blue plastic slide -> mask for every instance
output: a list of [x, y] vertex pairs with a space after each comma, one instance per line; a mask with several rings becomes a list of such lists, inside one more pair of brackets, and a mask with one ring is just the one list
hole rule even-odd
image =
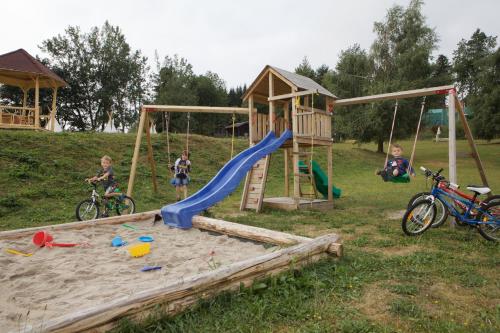
[[165, 206], [161, 210], [161, 214], [165, 224], [175, 227], [185, 229], [191, 228], [193, 216], [207, 209], [223, 199], [234, 191], [246, 174], [252, 167], [256, 163], [262, 158], [278, 149], [285, 141], [292, 138], [292, 131], [287, 130], [277, 139], [273, 131], [269, 132], [264, 139], [257, 144], [245, 150], [236, 156], [225, 165], [208, 184], [191, 196], [179, 202]]

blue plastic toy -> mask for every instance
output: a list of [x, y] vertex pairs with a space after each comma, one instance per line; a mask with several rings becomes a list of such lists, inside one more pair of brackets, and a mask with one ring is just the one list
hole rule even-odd
[[142, 268], [141, 271], [144, 272], [156, 270], [161, 270], [162, 267], [160, 266], [146, 266]]
[[120, 236], [115, 236], [117, 237], [113, 238], [112, 242], [111, 242], [113, 247], [119, 247], [123, 246], [127, 244], [127, 242], [124, 242], [121, 238]]
[[138, 239], [139, 241], [144, 242], [152, 242], [154, 241], [153, 237], [149, 236], [140, 236]]

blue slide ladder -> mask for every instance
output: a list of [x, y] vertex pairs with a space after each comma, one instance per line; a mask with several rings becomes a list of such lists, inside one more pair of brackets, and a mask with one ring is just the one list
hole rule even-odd
[[262, 158], [278, 149], [284, 142], [293, 137], [292, 131], [287, 130], [277, 139], [273, 131], [269, 132], [264, 139], [257, 144], [241, 152], [221, 168], [214, 178], [213, 178], [201, 189], [191, 196], [179, 202], [165, 206], [161, 210], [161, 215], [165, 224], [178, 228], [187, 229], [192, 227], [192, 217], [214, 205], [236, 190], [241, 181], [252, 167], [256, 163]]

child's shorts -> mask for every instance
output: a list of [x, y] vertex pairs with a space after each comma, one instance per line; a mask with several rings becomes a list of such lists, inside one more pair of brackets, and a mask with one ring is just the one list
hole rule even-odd
[[116, 188], [117, 190], [118, 184], [119, 183], [115, 183], [111, 185], [106, 188], [105, 193], [105, 194], [109, 194], [115, 192]]
[[172, 180], [172, 185], [176, 186], [176, 187], [180, 186], [184, 186], [188, 185], [189, 181], [188, 177], [184, 178], [182, 178], [174, 177]]

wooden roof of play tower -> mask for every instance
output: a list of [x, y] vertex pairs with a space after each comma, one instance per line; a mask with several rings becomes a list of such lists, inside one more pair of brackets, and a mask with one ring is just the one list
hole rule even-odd
[[243, 100], [247, 100], [249, 96], [253, 94], [256, 101], [268, 103], [269, 91], [269, 80], [265, 79], [271, 71], [274, 76], [274, 96], [289, 94], [293, 88], [299, 91], [317, 91], [319, 94], [337, 99], [337, 97], [325, 88], [320, 85], [310, 78], [269, 65], [267, 65], [249, 87], [243, 96]]

